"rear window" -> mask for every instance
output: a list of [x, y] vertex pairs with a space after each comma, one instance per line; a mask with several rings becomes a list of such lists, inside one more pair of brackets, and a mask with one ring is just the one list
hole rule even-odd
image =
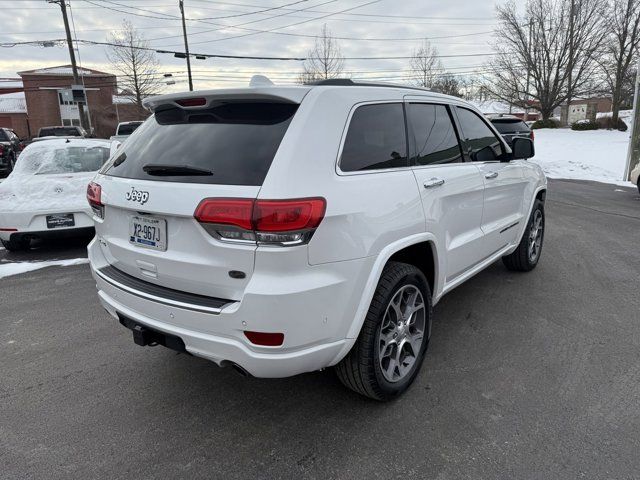
[[9, 139], [7, 133], [3, 130], [0, 129], [0, 141], [8, 141]]
[[519, 120], [492, 120], [492, 123], [499, 133], [503, 134], [507, 134], [517, 132], [528, 132], [529, 128], [523, 121]]
[[[102, 171], [107, 175], [136, 179], [174, 182], [261, 186], [286, 131], [297, 109], [297, 104], [269, 102], [226, 102], [204, 109], [188, 110], [172, 106], [158, 107], [154, 115], [139, 127], [118, 150], [119, 154]], [[189, 175], [189, 170], [209, 171], [211, 175]], [[153, 167], [168, 167], [161, 175], [153, 174]], [[172, 168], [184, 170], [180, 173], [173, 175]]]
[[74, 127], [67, 127], [69, 128], [61, 127], [57, 127], [55, 128], [41, 128], [39, 135], [40, 137], [51, 136], [80, 136], [78, 129]]
[[408, 166], [404, 112], [402, 104], [398, 103], [388, 103], [384, 104], [366, 105], [357, 108], [352, 117], [346, 137], [340, 162], [340, 167], [343, 172], [359, 171], [403, 167]]
[[143, 122], [138, 122], [140, 123], [135, 123], [125, 124], [119, 125], [117, 134], [120, 135], [129, 135], [133, 133], [142, 123]]
[[98, 171], [109, 157], [110, 150], [107, 146], [87, 145], [82, 146], [57, 144], [58, 141], [51, 141], [56, 143], [55, 147], [48, 142], [38, 142], [28, 146], [21, 155], [14, 169], [14, 174], [31, 175], [54, 174], [64, 174], [90, 172]]

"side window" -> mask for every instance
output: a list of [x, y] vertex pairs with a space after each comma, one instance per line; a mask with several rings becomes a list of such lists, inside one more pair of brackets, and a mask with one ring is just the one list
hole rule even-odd
[[461, 128], [461, 133], [465, 146], [468, 150], [472, 161], [491, 161], [498, 160], [503, 153], [502, 145], [500, 141], [493, 132], [481, 118], [475, 113], [470, 110], [464, 108], [456, 107], [458, 118]]
[[440, 105], [414, 103], [409, 105], [408, 116], [414, 138], [416, 155], [415, 160], [418, 165], [438, 164], [462, 162], [461, 148], [450, 116], [446, 106]]
[[365, 105], [357, 108], [351, 119], [340, 161], [340, 169], [345, 172], [403, 167], [408, 166], [404, 112], [402, 103], [386, 103], [388, 104]]

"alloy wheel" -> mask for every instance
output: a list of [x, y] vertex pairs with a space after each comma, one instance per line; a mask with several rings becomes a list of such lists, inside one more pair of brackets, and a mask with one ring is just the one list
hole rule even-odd
[[529, 233], [528, 254], [529, 260], [531, 263], [535, 263], [539, 256], [541, 250], [543, 230], [543, 216], [541, 210], [537, 209], [535, 212], [531, 228]]
[[394, 383], [406, 377], [412, 370], [420, 354], [425, 335], [426, 313], [424, 298], [419, 288], [413, 285], [404, 285], [395, 293], [386, 309], [380, 328], [379, 337], [379, 364], [384, 377], [388, 381]]

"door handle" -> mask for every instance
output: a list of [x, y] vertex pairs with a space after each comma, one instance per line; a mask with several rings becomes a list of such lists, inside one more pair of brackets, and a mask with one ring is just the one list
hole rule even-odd
[[485, 176], [486, 179], [492, 179], [497, 178], [499, 174], [498, 173], [497, 171], [493, 171], [495, 172], [486, 173]]
[[424, 184], [423, 184], [425, 188], [432, 188], [440, 186], [444, 184], [446, 180], [434, 177], [424, 182]]

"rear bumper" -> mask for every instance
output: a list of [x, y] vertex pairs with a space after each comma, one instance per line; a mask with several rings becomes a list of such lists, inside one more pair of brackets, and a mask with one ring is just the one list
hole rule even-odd
[[[328, 367], [338, 362], [355, 339], [346, 338], [361, 297], [367, 270], [368, 258], [316, 267], [307, 266], [306, 273], [274, 276], [272, 272], [254, 273], [240, 301], [225, 303], [217, 313], [198, 310], [185, 305], [173, 305], [152, 299], [144, 292], [123, 288], [107, 280], [98, 272], [107, 264], [97, 238], [89, 246], [89, 257], [101, 304], [114, 319], [126, 317], [141, 325], [179, 338], [183, 341], [187, 352], [211, 360], [220, 365], [237, 364], [253, 376], [267, 378], [287, 377]], [[280, 332], [285, 334], [284, 344], [279, 347], [258, 346], [249, 342], [243, 331]]]
[[94, 227], [70, 227], [72, 228], [56, 229], [43, 231], [21, 232], [9, 233], [9, 240], [18, 242], [25, 237], [30, 238], [34, 238], [46, 240], [53, 239], [59, 239], [79, 237], [88, 236], [86, 237], [92, 236], [95, 232]]
[[[64, 238], [94, 233], [94, 224], [92, 218], [87, 211], [74, 211], [71, 209], [67, 211], [36, 212], [16, 211], [7, 211], [0, 213], [0, 227], [5, 228], [12, 228], [18, 230], [14, 232], [0, 231], [0, 239], [7, 241], [11, 238], [28, 236], [46, 239], [51, 238]], [[54, 215], [61, 213], [73, 213], [75, 225], [73, 227], [47, 228], [47, 224], [46, 219], [47, 215]]]

